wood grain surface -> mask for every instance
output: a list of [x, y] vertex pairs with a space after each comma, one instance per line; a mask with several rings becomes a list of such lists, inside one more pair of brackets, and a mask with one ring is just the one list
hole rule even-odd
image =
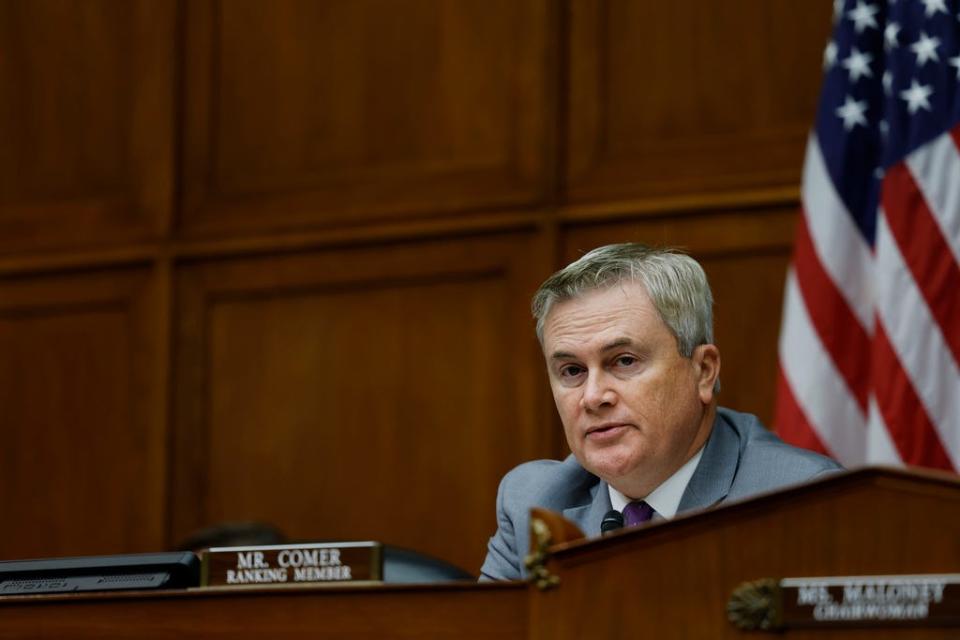
[[0, 558], [165, 549], [199, 526], [252, 518], [270, 520], [292, 536], [377, 538], [443, 557], [476, 571], [494, 527], [494, 498], [499, 475], [521, 460], [566, 454], [528, 313], [528, 297], [544, 277], [586, 248], [628, 239], [685, 246], [704, 263], [716, 293], [717, 338], [723, 355], [723, 403], [770, 418], [783, 276], [789, 258], [804, 140], [812, 117], [832, 3], [827, 0], [711, 0], [694, 4], [581, 0], [225, 1], [0, 0], [0, 427], [5, 521]]

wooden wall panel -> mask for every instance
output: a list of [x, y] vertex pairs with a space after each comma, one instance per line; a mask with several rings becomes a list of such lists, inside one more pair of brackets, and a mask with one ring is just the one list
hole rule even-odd
[[638, 220], [572, 227], [564, 235], [564, 255], [568, 261], [597, 246], [614, 242], [638, 241], [656, 245], [681, 248], [700, 261], [706, 271], [715, 298], [714, 315], [715, 341], [720, 349], [722, 361], [720, 401], [724, 406], [757, 414], [766, 425], [771, 426], [776, 387], [777, 343], [786, 270], [790, 257], [796, 213], [794, 208], [768, 210], [703, 212], [694, 214], [653, 217]]
[[496, 0], [488, 2], [451, 2], [444, 0], [405, 0], [400, 2], [284, 0], [265, 4], [254, 0], [208, 1], [187, 4], [187, 80], [182, 227], [189, 234], [224, 234], [313, 225], [352, 224], [473, 209], [537, 203], [543, 199], [553, 154], [550, 139], [552, 110], [546, 105], [554, 11], [546, 0]]
[[[156, 550], [198, 526], [225, 519], [263, 518], [301, 537], [374, 537], [428, 551], [476, 570], [493, 523], [493, 496], [502, 471], [525, 458], [563, 455], [562, 438], [527, 311], [529, 295], [547, 274], [582, 249], [626, 239], [685, 245], [704, 262], [716, 293], [717, 336], [724, 358], [722, 402], [771, 418], [782, 281], [789, 252], [803, 142], [812, 120], [831, 3], [782, 0], [709, 0], [694, 4], [631, 0], [276, 0], [0, 0], [0, 431], [0, 498], [8, 511], [0, 556]], [[177, 361], [168, 382], [165, 365], [171, 345]], [[167, 436], [175, 447], [165, 467]], [[172, 383], [173, 420], [166, 420]]]
[[175, 532], [180, 537], [196, 526], [225, 520], [258, 519], [275, 523], [294, 538], [375, 539], [432, 553], [476, 572], [482, 560], [487, 538], [495, 530], [494, 505], [497, 483], [504, 472], [523, 460], [553, 454], [556, 437], [548, 421], [547, 386], [526, 302], [544, 274], [545, 254], [531, 234], [348, 249], [300, 255], [186, 265], [179, 286], [181, 308]]
[[796, 3], [791, 0], [713, 0], [691, 3], [620, 0], [572, 0], [570, 25], [569, 108], [567, 123], [568, 156], [565, 193], [571, 201], [641, 198], [660, 195], [791, 186], [798, 183], [804, 142], [813, 120], [820, 79], [820, 57], [830, 29], [830, 1]]
[[168, 0], [113, 1], [3, 0], [0, 4], [0, 200], [0, 252], [26, 249], [99, 245], [154, 237], [160, 233], [171, 211], [173, 184], [173, 121], [174, 1]]
[[165, 530], [165, 381], [155, 278], [145, 269], [120, 269], [110, 272], [0, 280], [0, 434], [0, 504], [4, 505], [3, 526], [0, 530], [0, 558], [162, 550]]

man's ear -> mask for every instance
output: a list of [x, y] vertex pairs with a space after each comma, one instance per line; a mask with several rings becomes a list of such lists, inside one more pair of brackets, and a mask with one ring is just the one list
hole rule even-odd
[[715, 384], [719, 377], [721, 362], [719, 349], [713, 344], [698, 345], [694, 350], [692, 358], [697, 376], [697, 387], [699, 396], [703, 404], [709, 404], [714, 398], [714, 392]]

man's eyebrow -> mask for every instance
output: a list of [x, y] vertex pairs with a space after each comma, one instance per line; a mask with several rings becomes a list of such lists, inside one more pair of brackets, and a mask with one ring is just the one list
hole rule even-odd
[[[620, 347], [633, 345], [635, 344], [633, 340], [627, 337], [621, 337], [610, 342], [601, 347], [601, 352], [606, 352]], [[556, 351], [550, 355], [552, 360], [575, 359], [576, 357], [574, 353], [563, 351]]]

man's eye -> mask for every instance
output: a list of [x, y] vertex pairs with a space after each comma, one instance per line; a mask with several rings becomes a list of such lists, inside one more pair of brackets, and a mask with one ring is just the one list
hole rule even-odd
[[574, 365], [569, 365], [562, 368], [561, 367], [560, 374], [563, 377], [574, 377], [581, 374], [584, 370], [582, 367]]
[[620, 355], [615, 360], [616, 364], [620, 366], [630, 366], [638, 362], [638, 358], [634, 356], [630, 355]]

